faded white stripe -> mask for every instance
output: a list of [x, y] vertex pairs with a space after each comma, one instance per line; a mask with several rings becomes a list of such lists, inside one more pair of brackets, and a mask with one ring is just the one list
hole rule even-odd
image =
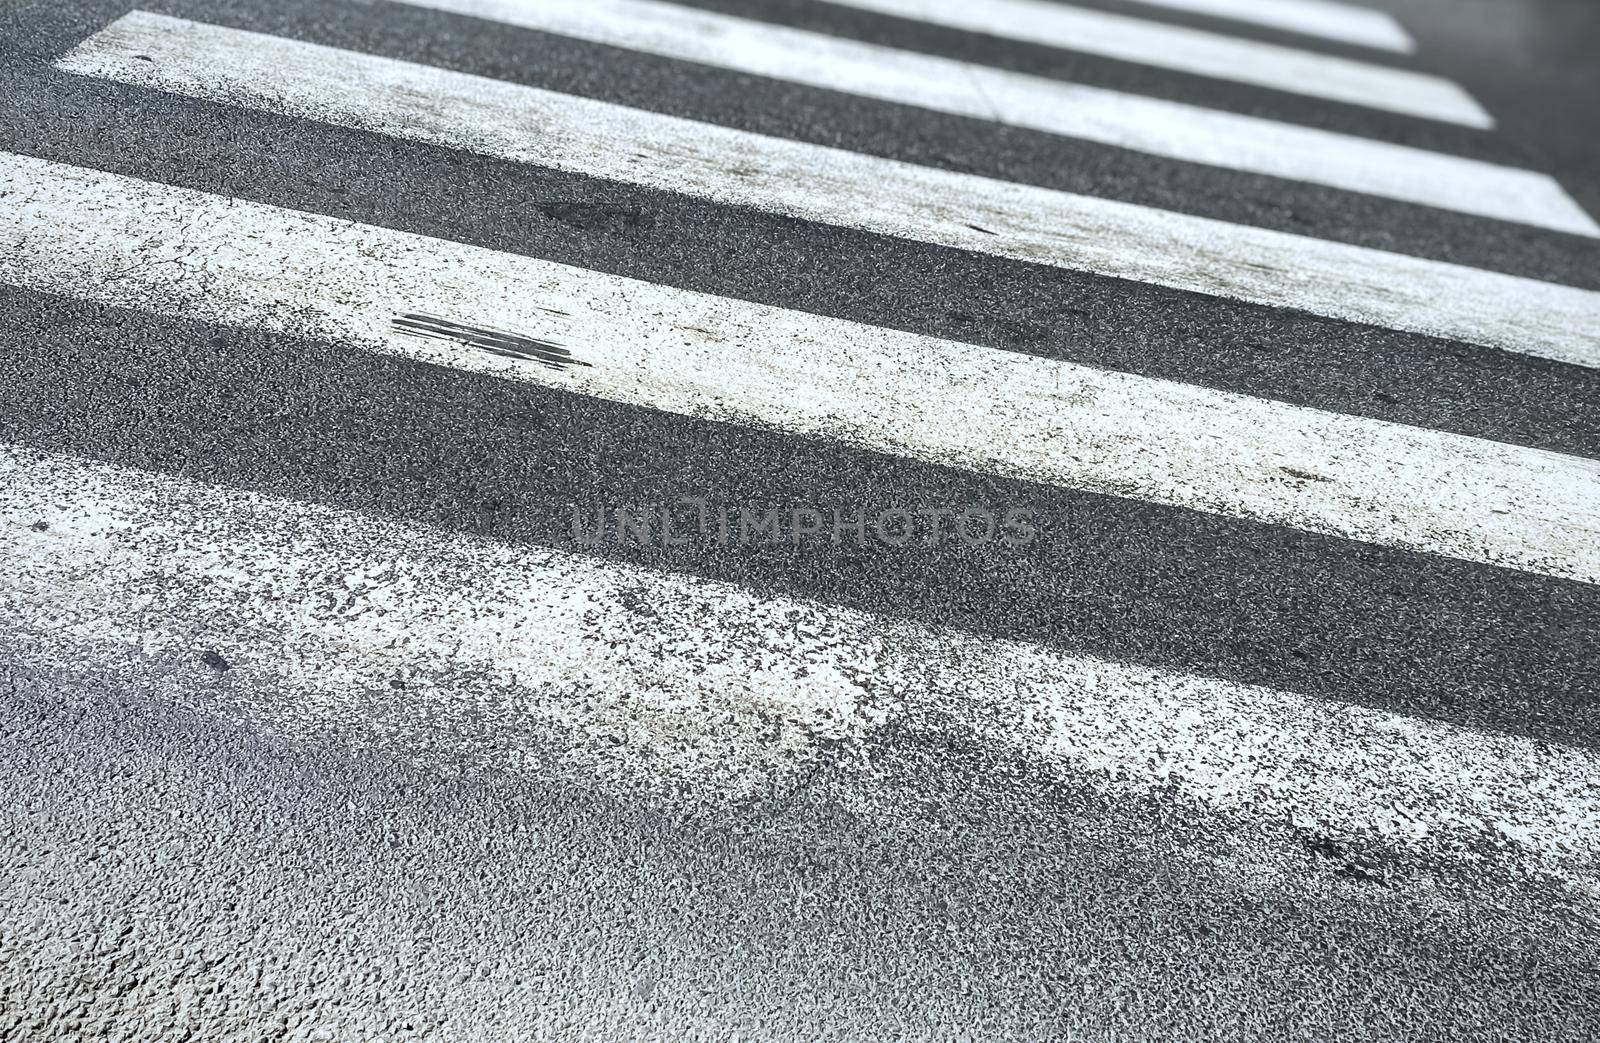
[[466, 74], [142, 13], [127, 17], [62, 60], [63, 68], [145, 86], [280, 111], [349, 126], [925, 242], [1445, 337], [1591, 366], [1600, 365], [1600, 293], [1248, 226], [941, 170], [720, 127]]
[[[1600, 581], [1600, 462], [964, 344], [641, 282], [516, 255], [21, 157], [0, 156], [0, 280], [90, 299], [227, 324], [265, 327], [682, 414], [760, 426], [985, 472], [1263, 521], [1591, 582]], [[462, 340], [418, 339], [391, 328], [395, 316], [416, 311], [560, 344], [587, 365], [562, 367], [485, 352]]]
[[1303, 181], [1583, 235], [1600, 235], [1600, 226], [1547, 175], [1439, 153], [1179, 103], [1015, 73], [649, 0], [406, 0], [411, 4], [844, 92], [1060, 134], [1197, 163]]
[[1415, 42], [1392, 15], [1382, 11], [1328, 0], [1134, 0], [1143, 4], [1275, 28], [1340, 42], [1405, 53], [1415, 51]]
[[1001, 37], [1340, 102], [1481, 128], [1492, 128], [1494, 120], [1463, 88], [1443, 78], [1421, 73], [1070, 6], [1050, 0], [832, 0], [843, 5]]
[[207, 674], [198, 653], [211, 648], [232, 665], [215, 697], [244, 707], [266, 726], [291, 734], [337, 731], [358, 742], [364, 729], [424, 756], [541, 770], [538, 754], [554, 745], [565, 764], [635, 789], [668, 786], [702, 801], [745, 795], [803, 775], [825, 750], [833, 763], [850, 763], [891, 723], [933, 728], [1112, 793], [1175, 793], [1245, 827], [1299, 829], [1431, 858], [1555, 873], [1581, 885], [1600, 857], [1600, 776], [1594, 754], [1253, 687], [1087, 658], [780, 597], [762, 598], [735, 586], [538, 548], [513, 548], [278, 499], [0, 445], [0, 610], [19, 623], [2, 640], [73, 670], [99, 669], [140, 679]]

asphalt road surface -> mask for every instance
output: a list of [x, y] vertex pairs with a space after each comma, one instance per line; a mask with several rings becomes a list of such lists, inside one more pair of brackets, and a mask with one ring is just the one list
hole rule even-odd
[[0, 0], [0, 1038], [10, 1041], [1039, 1040], [1592, 1040], [1600, 1036], [1600, 407], [1600, 8], [1585, 0], [1075, 0]]

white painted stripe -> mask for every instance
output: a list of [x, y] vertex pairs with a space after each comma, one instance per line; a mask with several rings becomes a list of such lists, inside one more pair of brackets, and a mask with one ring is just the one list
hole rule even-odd
[[1326, 0], [1134, 0], [1143, 4], [1264, 26], [1340, 42], [1410, 54], [1415, 50], [1415, 42], [1392, 15], [1379, 10]]
[[[0, 156], [0, 281], [173, 315], [288, 332], [696, 417], [760, 426], [989, 473], [1144, 500], [1600, 583], [1600, 462], [1349, 416], [665, 287], [516, 255], [16, 156]], [[420, 312], [559, 344], [586, 365], [565, 367], [494, 354], [453, 339], [420, 339], [393, 328], [395, 317]]]
[[1104, 143], [1187, 161], [1308, 182], [1583, 235], [1600, 236], [1598, 224], [1548, 175], [1388, 143], [1147, 97], [1020, 74], [648, 0], [406, 0], [411, 4], [849, 93]]
[[1600, 293], [1248, 226], [931, 168], [711, 125], [445, 70], [158, 16], [129, 15], [61, 60], [65, 69], [226, 102], [254, 105], [319, 120], [899, 237], [1438, 336], [1592, 366], [1600, 365]]
[[1280, 829], [1287, 823], [1356, 843], [1372, 840], [1422, 857], [1536, 869], [1582, 882], [1600, 858], [1600, 759], [1591, 753], [1236, 684], [1083, 657], [781, 597], [763, 598], [736, 586], [539, 548], [514, 548], [323, 508], [0, 445], [0, 612], [19, 623], [0, 640], [70, 669], [125, 671], [145, 684], [178, 674], [213, 677], [197, 658], [211, 648], [232, 666], [216, 693], [282, 732], [376, 736], [452, 764], [487, 758], [498, 768], [524, 769], [554, 739], [564, 760], [609, 782], [653, 790], [667, 784], [702, 801], [766, 792], [773, 782], [800, 777], [826, 750], [837, 764], [863, 756], [886, 727], [935, 728], [997, 753], [1001, 763], [1040, 764], [1116, 796], [1173, 791], [1234, 823]]
[[1302, 95], [1486, 129], [1494, 125], [1493, 119], [1462, 87], [1436, 76], [1097, 11], [1077, 8], [1050, 0], [830, 0], [844, 5], [924, 22]]

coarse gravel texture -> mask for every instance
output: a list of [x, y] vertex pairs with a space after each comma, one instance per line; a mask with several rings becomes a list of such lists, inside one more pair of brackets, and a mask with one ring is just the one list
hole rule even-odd
[[126, 692], [7, 672], [3, 755], [15, 776], [0, 855], [11, 883], [0, 906], [5, 1030], [20, 1038], [122, 1040], [1120, 1038], [1589, 1039], [1599, 966], [1594, 919], [1507, 892], [1455, 898], [1364, 880], [1313, 844], [1273, 874], [1230, 873], [1228, 841], [1179, 804], [1158, 800], [1105, 805], [1082, 793], [1043, 793], [963, 750], [924, 745], [907, 734], [868, 775], [826, 771], [797, 789], [727, 806], [697, 806], [407, 763], [392, 750], [364, 756], [327, 743], [287, 742]]

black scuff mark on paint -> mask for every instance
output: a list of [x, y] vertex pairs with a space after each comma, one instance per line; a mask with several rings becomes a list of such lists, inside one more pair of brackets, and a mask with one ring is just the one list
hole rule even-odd
[[33, 532], [45, 532], [49, 527], [48, 523], [41, 519], [32, 523], [30, 527]]
[[1291, 467], [1285, 466], [1278, 468], [1283, 472], [1297, 479], [1306, 481], [1325, 482], [1333, 481], [1330, 478], [1301, 470]]
[[590, 367], [588, 363], [575, 358], [569, 349], [557, 343], [485, 327], [474, 326], [435, 316], [419, 313], [409, 313], [392, 319], [393, 330], [403, 335], [426, 339], [453, 341], [498, 356], [539, 363], [545, 367], [559, 370], [575, 366]]
[[986, 235], [994, 236], [998, 234], [993, 231], [975, 224], [967, 223], [966, 227], [970, 229]]
[[132, 57], [136, 60], [153, 63], [155, 62], [152, 56], [144, 54], [137, 54]]
[[712, 341], [722, 341], [725, 339], [721, 334], [714, 330], [701, 326], [690, 324], [676, 324], [675, 322], [674, 327], [685, 331], [699, 334]]

